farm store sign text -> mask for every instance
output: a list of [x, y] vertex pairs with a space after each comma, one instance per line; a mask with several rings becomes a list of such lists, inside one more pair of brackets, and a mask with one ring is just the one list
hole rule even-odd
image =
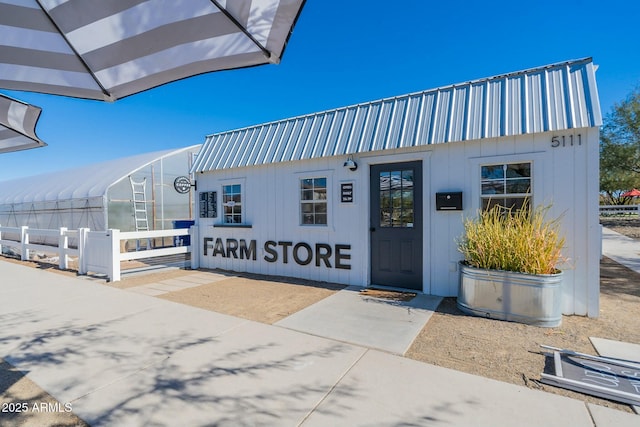
[[[352, 266], [348, 263], [351, 258], [350, 251], [352, 245], [342, 244], [331, 245], [324, 243], [309, 244], [304, 242], [294, 243], [290, 241], [277, 241], [269, 240], [264, 243], [263, 248], [265, 254], [263, 258], [266, 262], [274, 263], [279, 261], [287, 265], [291, 259], [298, 265], [305, 266], [314, 262], [317, 267], [324, 266], [328, 268], [345, 269], [350, 270]], [[229, 238], [228, 239], [205, 237], [203, 241], [203, 255], [208, 256], [252, 260], [257, 261], [257, 240], [250, 240]]]

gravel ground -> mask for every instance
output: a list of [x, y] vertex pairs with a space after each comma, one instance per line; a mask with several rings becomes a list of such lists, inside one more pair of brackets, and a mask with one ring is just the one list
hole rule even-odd
[[547, 345], [589, 354], [598, 355], [588, 337], [596, 337], [640, 344], [640, 317], [638, 313], [640, 305], [640, 275], [606, 258], [601, 263], [601, 283], [600, 318], [590, 318], [579, 316], [563, 316], [562, 325], [556, 328], [544, 328], [465, 315], [456, 306], [455, 298], [446, 298], [416, 339], [407, 353], [406, 357], [449, 368], [570, 397], [632, 413], [630, 406], [543, 384], [539, 380], [547, 362], [541, 345]]
[[640, 218], [635, 215], [629, 215], [625, 216], [600, 217], [600, 222], [603, 226], [619, 233], [635, 239], [640, 240]]

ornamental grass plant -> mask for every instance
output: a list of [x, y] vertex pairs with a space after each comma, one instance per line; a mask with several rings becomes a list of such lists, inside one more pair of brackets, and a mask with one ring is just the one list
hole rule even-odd
[[464, 234], [458, 242], [458, 249], [464, 254], [466, 264], [476, 268], [508, 271], [531, 274], [554, 274], [559, 272], [557, 265], [564, 260], [561, 252], [566, 240], [559, 233], [560, 219], [546, 220], [548, 207], [539, 207], [532, 209], [526, 206], [518, 211], [496, 205], [490, 209], [479, 212], [478, 217], [464, 220]]

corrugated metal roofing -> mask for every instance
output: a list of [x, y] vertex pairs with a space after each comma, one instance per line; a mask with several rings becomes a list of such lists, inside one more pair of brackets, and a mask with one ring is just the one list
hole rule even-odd
[[370, 102], [210, 135], [206, 139], [192, 170], [197, 172], [365, 152], [406, 147], [553, 131], [602, 125], [602, 119], [595, 78], [595, 67], [590, 57], [420, 92]]
[[198, 145], [178, 149], [166, 150], [136, 155], [60, 171], [0, 182], [0, 205], [34, 202], [79, 199], [104, 196], [108, 188], [140, 169], [156, 161], [181, 152], [195, 149]]

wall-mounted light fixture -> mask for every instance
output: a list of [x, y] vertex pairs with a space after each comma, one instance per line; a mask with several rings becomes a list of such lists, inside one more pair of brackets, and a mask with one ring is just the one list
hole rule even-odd
[[347, 159], [343, 165], [343, 166], [351, 171], [355, 171], [358, 167], [357, 163], [353, 160], [353, 156], [350, 154]]

